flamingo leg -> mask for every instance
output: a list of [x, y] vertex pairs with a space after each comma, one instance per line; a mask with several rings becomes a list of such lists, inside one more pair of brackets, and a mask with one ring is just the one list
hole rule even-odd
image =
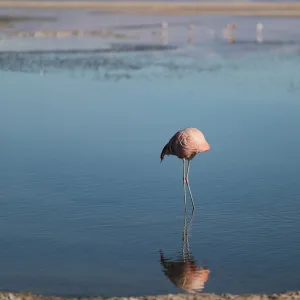
[[193, 209], [193, 212], [195, 208], [192, 194], [191, 189], [189, 183], [188, 176], [190, 169], [190, 160], [188, 160], [188, 165], [187, 169], [186, 178], [185, 180], [187, 184], [191, 200]]
[[185, 173], [185, 159], [181, 160], [183, 161], [183, 165], [182, 163], [183, 169], [183, 178], [184, 194], [184, 208], [186, 211], [186, 188]]

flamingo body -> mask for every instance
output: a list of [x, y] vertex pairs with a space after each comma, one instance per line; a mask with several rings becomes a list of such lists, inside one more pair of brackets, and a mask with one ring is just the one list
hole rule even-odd
[[186, 128], [181, 130], [174, 134], [174, 135], [165, 146], [162, 151], [160, 157], [162, 162], [165, 155], [174, 155], [181, 159], [185, 159], [189, 160], [193, 159], [196, 154], [199, 153], [208, 151], [210, 149], [210, 145], [206, 140], [202, 132], [196, 128]]

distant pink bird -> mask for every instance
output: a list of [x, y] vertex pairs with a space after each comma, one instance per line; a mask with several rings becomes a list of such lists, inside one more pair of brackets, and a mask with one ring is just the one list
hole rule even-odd
[[[183, 175], [184, 195], [186, 194], [185, 189], [185, 183], [188, 187], [192, 203], [193, 209], [194, 211], [194, 203], [189, 183], [188, 176], [190, 169], [190, 163], [197, 153], [205, 152], [210, 149], [210, 145], [206, 140], [202, 132], [196, 128], [185, 128], [185, 129], [178, 131], [169, 141], [164, 147], [160, 155], [161, 161], [163, 160], [165, 155], [174, 155], [181, 159], [183, 163]], [[189, 160], [188, 161], [187, 171], [185, 173], [185, 160]], [[186, 205], [186, 197], [184, 200]]]

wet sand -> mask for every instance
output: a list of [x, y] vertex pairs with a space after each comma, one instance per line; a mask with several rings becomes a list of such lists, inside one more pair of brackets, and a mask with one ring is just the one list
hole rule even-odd
[[25, 8], [54, 9], [92, 9], [102, 11], [125, 12], [144, 14], [184, 15], [185, 14], [206, 14], [233, 15], [256, 16], [270, 16], [295, 17], [300, 16], [300, 3], [290, 2], [281, 3], [255, 2], [200, 2], [150, 2], [133, 2], [127, 1], [117, 2], [68, 1], [61, 2], [57, 1], [19, 1], [0, 1], [0, 8]]
[[222, 294], [208, 294], [204, 293], [198, 294], [174, 294], [154, 296], [132, 297], [113, 297], [109, 298], [99, 297], [92, 297], [88, 298], [80, 297], [75, 298], [51, 296], [45, 296], [35, 295], [28, 293], [0, 293], [0, 300], [73, 300], [77, 299], [104, 300], [172, 300], [226, 300], [230, 299], [255, 300], [276, 300], [274, 299], [283, 300], [291, 300], [300, 299], [300, 291], [292, 292], [280, 294], [264, 295], [266, 294], [246, 294], [242, 295]]

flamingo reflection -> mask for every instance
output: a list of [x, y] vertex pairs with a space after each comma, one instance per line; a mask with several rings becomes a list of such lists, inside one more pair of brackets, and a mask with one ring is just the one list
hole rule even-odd
[[209, 279], [210, 270], [205, 267], [197, 266], [196, 262], [191, 253], [189, 246], [189, 232], [192, 222], [195, 213], [192, 213], [188, 226], [186, 220], [186, 211], [185, 209], [184, 218], [184, 228], [182, 240], [182, 244], [181, 255], [178, 260], [172, 260], [166, 259], [162, 250], [160, 250], [160, 261], [163, 268], [163, 272], [175, 286], [189, 293], [197, 293], [203, 290], [205, 282]]

